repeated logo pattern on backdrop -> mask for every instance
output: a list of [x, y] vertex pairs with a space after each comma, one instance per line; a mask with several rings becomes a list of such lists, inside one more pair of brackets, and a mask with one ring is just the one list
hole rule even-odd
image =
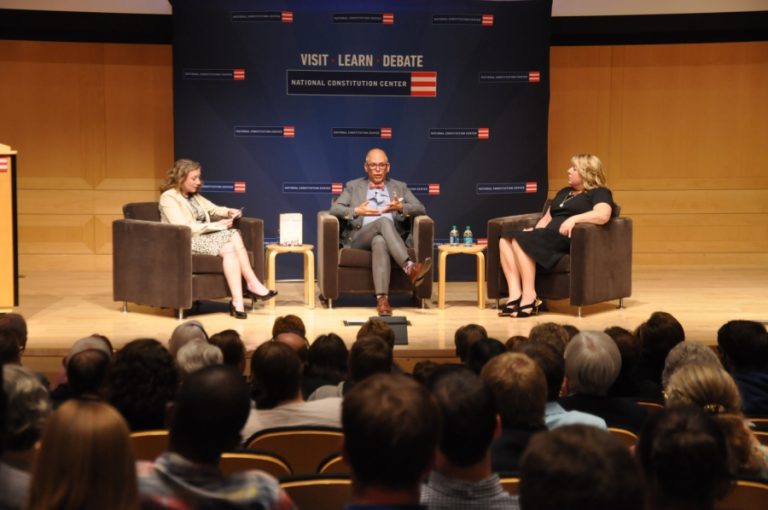
[[[173, 2], [175, 154], [203, 162], [204, 192], [215, 202], [245, 209], [245, 215], [264, 218], [267, 241], [278, 239], [279, 213], [303, 212], [305, 241], [315, 243], [317, 210], [327, 209], [346, 181], [363, 175], [363, 159], [368, 148], [381, 147], [390, 155], [392, 177], [406, 181], [435, 221], [437, 242], [444, 242], [452, 224], [470, 225], [477, 237], [484, 238], [489, 217], [540, 210], [547, 190], [547, 125], [549, 86], [549, 43], [551, 0], [503, 1], [444, 0], [436, 3], [423, 0], [282, 0], [180, 0]], [[300, 276], [299, 259], [294, 267], [283, 263], [279, 277]], [[470, 264], [451, 275], [462, 279], [475, 271]]]

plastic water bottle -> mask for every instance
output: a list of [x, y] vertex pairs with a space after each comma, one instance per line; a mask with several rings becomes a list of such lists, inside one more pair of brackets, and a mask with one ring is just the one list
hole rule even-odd
[[457, 226], [458, 225], [453, 225], [450, 231], [449, 238], [449, 244], [452, 245], [459, 245], [460, 243], [459, 232]]
[[465, 246], [469, 246], [473, 245], [473, 234], [470, 228], [470, 226], [466, 226], [466, 228], [464, 232], [463, 233], [463, 238], [464, 244]]

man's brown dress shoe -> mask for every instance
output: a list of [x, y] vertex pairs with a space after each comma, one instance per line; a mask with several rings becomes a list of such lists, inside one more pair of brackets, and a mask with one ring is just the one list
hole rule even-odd
[[386, 295], [382, 295], [377, 297], [377, 304], [376, 308], [379, 316], [392, 316], [392, 310]]
[[411, 267], [408, 273], [408, 277], [411, 281], [412, 285], [417, 286], [422, 282], [426, 275], [430, 272], [431, 268], [431, 258], [427, 258], [421, 263], [414, 263]]

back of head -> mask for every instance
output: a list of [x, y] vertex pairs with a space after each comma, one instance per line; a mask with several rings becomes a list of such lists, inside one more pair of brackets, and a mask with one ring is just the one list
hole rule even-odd
[[47, 510], [53, 508], [93, 508], [138, 509], [138, 500], [135, 463], [128, 427], [118, 412], [106, 403], [73, 399], [61, 405], [49, 418], [45, 427], [42, 443], [33, 472], [31, 484], [36, 489], [30, 492], [29, 510]]
[[493, 338], [482, 338], [469, 347], [466, 364], [466, 366], [476, 373], [479, 374], [488, 361], [501, 354], [508, 352], [506, 346], [498, 340]]
[[551, 322], [538, 324], [531, 329], [528, 336], [529, 340], [535, 342], [541, 342], [549, 344], [556, 348], [562, 355], [571, 337], [567, 330], [561, 325]]
[[309, 363], [307, 369], [307, 375], [318, 378], [328, 380], [334, 383], [341, 382], [346, 377], [348, 370], [348, 362], [349, 352], [343, 340], [337, 335], [333, 333], [318, 336], [309, 348]]
[[604, 396], [619, 374], [621, 367], [621, 359], [619, 351], [614, 341], [606, 333], [595, 331], [583, 331], [572, 338], [565, 350], [565, 373], [568, 379], [569, 388], [572, 393], [600, 396]]
[[175, 359], [179, 350], [188, 343], [194, 341], [208, 341], [208, 336], [202, 324], [196, 320], [190, 320], [181, 324], [175, 328], [169, 340], [168, 349], [174, 359]]
[[685, 340], [685, 335], [683, 327], [677, 319], [670, 314], [665, 312], [654, 312], [649, 318], [637, 328], [635, 334], [641, 346], [643, 359], [648, 363], [657, 367], [660, 373], [665, 359], [671, 349], [679, 343]]
[[520, 505], [522, 510], [534, 509], [539, 510], [583, 509], [598, 510], [641, 510], [644, 506], [644, 490], [639, 468], [624, 444], [608, 432], [594, 427], [583, 425], [568, 425], [535, 435], [531, 440], [521, 460]]
[[0, 314], [0, 331], [11, 331], [15, 333], [20, 340], [22, 345], [25, 346], [27, 341], [28, 331], [26, 321], [22, 315], [10, 312]]
[[165, 405], [174, 399], [178, 383], [178, 372], [173, 358], [165, 347], [155, 339], [137, 339], [128, 343], [117, 353], [108, 378], [108, 400], [123, 416], [133, 431], [165, 428]]
[[223, 355], [220, 349], [216, 346], [207, 342], [199, 341], [192, 341], [181, 347], [177, 353], [176, 358], [177, 364], [182, 375], [187, 375], [206, 366], [218, 365], [223, 364]]
[[22, 451], [31, 450], [40, 438], [46, 420], [51, 411], [51, 404], [47, 389], [33, 373], [17, 365], [4, 365], [2, 373], [2, 387], [6, 400], [6, 412], [2, 432], [4, 449], [8, 451]]
[[562, 354], [554, 346], [547, 343], [539, 342], [524, 342], [515, 347], [514, 352], [519, 352], [525, 354], [535, 361], [542, 370], [546, 378], [547, 390], [547, 401], [555, 401], [559, 396], [564, 377], [565, 361]]
[[480, 325], [471, 323], [460, 327], [455, 331], [454, 339], [456, 354], [464, 364], [466, 362], [470, 346], [479, 340], [488, 337], [486, 329]]
[[288, 314], [288, 315], [277, 317], [273, 323], [272, 334], [273, 338], [282, 332], [287, 331], [294, 331], [299, 333], [302, 337], [306, 337], [306, 328], [302, 319], [296, 315]]
[[270, 409], [285, 401], [296, 399], [299, 394], [301, 382], [302, 364], [297, 354], [287, 345], [277, 342], [265, 342], [259, 346], [253, 354], [251, 362], [251, 380], [254, 400], [258, 409]]
[[74, 343], [70, 349], [67, 358], [67, 363], [71, 357], [80, 352], [91, 349], [100, 350], [110, 358], [113, 358], [114, 350], [112, 344], [106, 336], [98, 334], [94, 334], [87, 337], [81, 338]]
[[496, 427], [496, 409], [492, 391], [479, 376], [465, 367], [459, 366], [445, 366], [437, 369], [429, 379], [429, 388], [439, 407], [443, 426], [439, 446], [440, 451], [451, 464], [460, 467], [468, 467], [476, 464], [485, 458], [492, 441]]
[[637, 382], [637, 368], [640, 364], [641, 358], [641, 351], [639, 343], [637, 339], [631, 332], [624, 328], [616, 326], [612, 326], [603, 331], [613, 339], [620, 353], [621, 361], [621, 367], [620, 372], [613, 384], [610, 391], [611, 394], [617, 396], [635, 396], [636, 392], [635, 386]]
[[530, 428], [534, 429], [543, 427], [547, 393], [546, 379], [542, 370], [532, 359], [522, 353], [504, 353], [490, 360], [483, 369], [480, 375], [493, 392], [495, 403], [504, 428]]
[[301, 331], [295, 330], [283, 330], [275, 335], [272, 340], [275, 342], [282, 343], [290, 348], [297, 354], [303, 365], [304, 365], [308, 362], [309, 354], [309, 342]]
[[67, 380], [74, 395], [84, 395], [101, 396], [105, 389], [107, 378], [112, 360], [104, 351], [95, 349], [86, 349], [75, 354], [69, 357], [66, 368]]
[[357, 339], [350, 349], [349, 360], [349, 365], [350, 379], [355, 382], [360, 381], [374, 374], [391, 372], [393, 360], [393, 352], [388, 343], [376, 335]]
[[415, 490], [431, 465], [440, 431], [440, 417], [437, 405], [426, 389], [408, 376], [388, 374], [376, 374], [358, 383], [345, 395], [342, 406], [342, 425], [344, 433], [344, 452], [357, 484], [364, 486], [398, 490]]
[[238, 332], [234, 330], [228, 329], [213, 335], [209, 338], [209, 342], [219, 348], [223, 355], [223, 363], [230, 366], [243, 370], [245, 366], [245, 362], [246, 348]]
[[393, 349], [395, 345], [396, 336], [394, 331], [386, 321], [374, 317], [365, 322], [360, 328], [357, 333], [356, 339], [371, 336], [378, 336], [387, 342], [391, 349]]
[[724, 363], [729, 370], [740, 372], [760, 370], [768, 370], [768, 336], [764, 325], [756, 321], [734, 320], [726, 323], [718, 331], [717, 340], [719, 349], [723, 357]]
[[651, 414], [642, 431], [635, 452], [644, 473], [650, 499], [655, 508], [712, 508], [714, 501], [724, 495], [729, 485], [732, 474], [730, 470], [726, 437], [714, 419], [695, 406], [672, 406]]
[[217, 464], [221, 453], [236, 446], [240, 441], [240, 432], [246, 421], [250, 408], [250, 399], [247, 385], [242, 376], [236, 369], [223, 365], [203, 367], [189, 375], [180, 386], [170, 419], [170, 450], [194, 462]]
[[16, 332], [9, 330], [0, 330], [0, 364], [20, 364], [21, 358], [21, 348], [19, 336]]
[[690, 364], [709, 365], [718, 368], [723, 368], [717, 356], [710, 347], [700, 343], [691, 341], [685, 341], [676, 345], [669, 353], [666, 359], [662, 375], [662, 386], [666, 387], [672, 374], [684, 365]]

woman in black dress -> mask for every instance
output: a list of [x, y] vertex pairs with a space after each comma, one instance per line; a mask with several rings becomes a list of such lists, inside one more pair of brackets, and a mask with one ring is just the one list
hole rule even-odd
[[526, 317], [537, 314], [541, 302], [536, 295], [535, 286], [536, 265], [550, 270], [570, 249], [570, 238], [573, 227], [578, 223], [605, 224], [611, 218], [614, 207], [611, 191], [605, 187], [605, 179], [601, 161], [597, 156], [589, 154], [578, 154], [571, 159], [571, 166], [568, 170], [568, 187], [561, 189], [555, 196], [548, 210], [533, 228], [522, 230], [502, 230], [500, 242], [500, 259], [509, 290], [509, 300], [502, 309], [501, 315], [516, 317]]

